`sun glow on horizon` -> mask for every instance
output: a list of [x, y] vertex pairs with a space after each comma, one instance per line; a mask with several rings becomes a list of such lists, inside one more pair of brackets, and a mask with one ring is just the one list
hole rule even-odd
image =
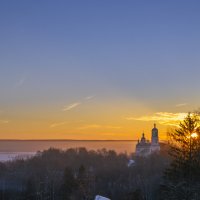
[[[1, 128], [6, 134], [1, 137], [3, 139], [62, 139], [99, 140], [136, 140], [141, 137], [141, 133], [144, 131], [148, 138], [150, 138], [151, 130], [155, 121], [158, 124], [160, 140], [166, 140], [167, 127], [173, 127], [178, 125], [179, 121], [183, 120], [187, 113], [156, 112], [156, 113], [151, 112], [147, 109], [136, 103], [135, 108], [133, 108], [133, 103], [126, 103], [121, 107], [117, 104], [112, 103], [105, 105], [99, 102], [93, 101], [93, 96], [89, 96], [84, 100], [86, 102], [69, 104], [65, 108], [68, 112], [64, 112], [58, 110], [52, 110], [50, 115], [49, 107], [47, 111], [43, 110], [35, 111], [31, 113], [26, 112], [21, 116], [21, 120], [13, 118], [9, 123], [5, 120], [0, 121]], [[136, 114], [141, 112], [145, 114], [145, 110], [153, 114], [143, 115]], [[135, 112], [135, 116], [130, 114], [130, 110], [135, 110]], [[24, 116], [28, 116], [25, 119]]]

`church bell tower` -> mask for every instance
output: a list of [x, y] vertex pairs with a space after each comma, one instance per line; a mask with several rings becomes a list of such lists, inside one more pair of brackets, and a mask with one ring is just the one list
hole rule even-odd
[[154, 128], [152, 130], [151, 143], [151, 147], [150, 148], [151, 152], [161, 151], [160, 150], [160, 146], [159, 142], [158, 129], [157, 130], [156, 125], [154, 122]]
[[154, 144], [158, 144], [159, 143], [158, 132], [158, 128], [157, 130], [156, 125], [154, 122], [154, 129], [153, 127], [152, 132], [151, 143]]

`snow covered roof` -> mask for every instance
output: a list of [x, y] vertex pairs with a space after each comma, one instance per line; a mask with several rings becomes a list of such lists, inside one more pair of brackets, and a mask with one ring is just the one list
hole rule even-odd
[[128, 162], [127, 166], [130, 167], [135, 165], [135, 161], [131, 159], [128, 161]]
[[96, 195], [95, 200], [111, 200], [111, 199], [98, 195]]

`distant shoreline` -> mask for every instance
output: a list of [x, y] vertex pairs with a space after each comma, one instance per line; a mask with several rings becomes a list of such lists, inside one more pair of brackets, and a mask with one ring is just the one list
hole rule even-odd
[[88, 142], [102, 142], [106, 141], [115, 142], [124, 141], [122, 142], [128, 141], [126, 142], [130, 141], [134, 141], [135, 142], [139, 140], [83, 140], [67, 139], [0, 139], [0, 142], [4, 142], [5, 140], [5, 142], [12, 141], [18, 142], [23, 141], [31, 142], [36, 141], [44, 141], [44, 142], [48, 141], [52, 142], [53, 141], [59, 141], [61, 142], [70, 141], [77, 142], [75, 141], [79, 142], [77, 141], [85, 142], [83, 141]]

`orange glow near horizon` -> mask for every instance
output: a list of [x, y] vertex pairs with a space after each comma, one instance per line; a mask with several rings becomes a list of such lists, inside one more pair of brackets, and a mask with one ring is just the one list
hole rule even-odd
[[19, 115], [14, 116], [9, 120], [1, 121], [0, 125], [1, 131], [1, 139], [63, 139], [86, 140], [136, 140], [140, 138], [143, 130], [147, 139], [151, 139], [151, 130], [153, 127], [155, 121], [159, 130], [159, 140], [166, 140], [166, 133], [170, 127], [173, 127], [177, 125], [179, 121], [183, 119], [186, 113], [182, 113], [154, 112], [141, 104], [137, 102], [133, 102], [122, 100], [118, 103], [107, 102], [107, 105], [96, 101], [91, 101], [92, 97], [88, 98], [90, 101], [83, 104], [77, 102], [61, 107], [44, 107], [27, 111], [26, 109], [15, 112]]

